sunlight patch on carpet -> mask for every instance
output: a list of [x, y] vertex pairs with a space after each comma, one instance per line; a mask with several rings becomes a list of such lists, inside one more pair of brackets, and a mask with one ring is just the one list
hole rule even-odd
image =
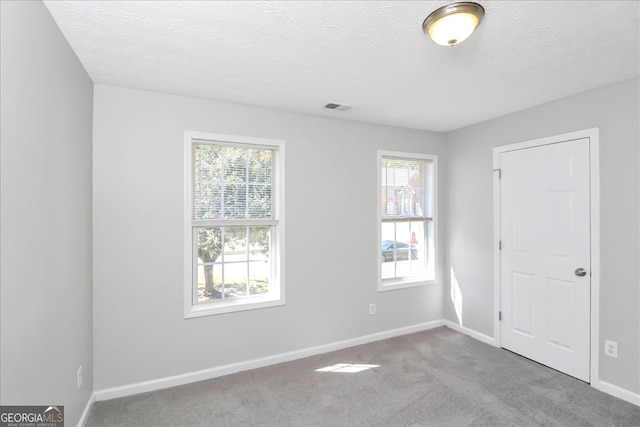
[[378, 367], [381, 365], [361, 364], [344, 364], [340, 363], [342, 364], [337, 364], [316, 370], [316, 372], [332, 372], [351, 373], [355, 373], [363, 371], [374, 368]]

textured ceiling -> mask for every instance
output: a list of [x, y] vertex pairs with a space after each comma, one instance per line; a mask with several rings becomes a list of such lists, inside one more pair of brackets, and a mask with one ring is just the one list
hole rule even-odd
[[[436, 131], [448, 131], [640, 74], [640, 1], [481, 1], [487, 15], [471, 38], [455, 47], [438, 46], [424, 35], [420, 24], [431, 11], [450, 2], [434, 1], [251, 1], [45, 1], [46, 5], [94, 82], [275, 108], [295, 112]], [[321, 108], [330, 101], [357, 106], [350, 111], [332, 111]]]

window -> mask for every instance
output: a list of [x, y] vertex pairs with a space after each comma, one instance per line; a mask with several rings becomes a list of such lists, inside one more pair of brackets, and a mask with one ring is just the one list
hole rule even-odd
[[285, 142], [254, 138], [185, 132], [186, 177], [185, 181], [187, 200], [185, 211], [185, 317], [192, 317], [273, 306], [284, 304], [284, 281], [282, 276], [284, 231], [282, 209], [283, 203], [282, 168]]
[[421, 285], [435, 281], [435, 204], [436, 156], [380, 151], [378, 155], [379, 191], [379, 246], [380, 250], [379, 291]]

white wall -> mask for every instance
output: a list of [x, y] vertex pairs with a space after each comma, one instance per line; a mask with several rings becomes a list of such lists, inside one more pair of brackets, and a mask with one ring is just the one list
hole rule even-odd
[[[442, 155], [442, 136], [433, 133], [299, 115], [258, 108], [98, 85], [95, 89], [94, 156], [94, 299], [96, 390], [146, 381], [329, 343], [443, 318], [441, 285], [377, 293], [376, 274], [379, 255], [376, 218], [377, 203], [376, 150], [383, 149]], [[286, 266], [287, 306], [183, 320], [183, 132], [187, 130], [281, 139], [286, 141]], [[368, 304], [377, 302], [377, 316], [368, 316]], [[440, 166], [447, 165], [442, 156]]]
[[[64, 405], [67, 425], [76, 424], [93, 390], [91, 266], [92, 250], [91, 233], [92, 101], [93, 84], [41, 2], [2, 2], [1, 7], [1, 72], [1, 287], [0, 404], [5, 405]], [[76, 387], [76, 370], [83, 365], [84, 383], [79, 391]]]
[[[493, 306], [493, 268], [492, 147], [595, 127], [600, 129], [601, 219], [600, 346], [602, 350], [604, 338], [619, 342], [619, 359], [614, 359], [600, 355], [600, 379], [635, 393], [640, 393], [640, 278], [638, 261], [640, 254], [638, 235], [640, 230], [639, 189], [640, 94], [638, 77], [452, 132], [446, 135], [448, 166], [445, 170], [449, 195], [445, 207], [447, 214], [447, 272], [453, 271], [461, 292], [463, 326], [493, 337], [493, 316], [497, 308]], [[444, 314], [447, 319], [457, 322], [457, 317], [449, 296], [451, 276], [445, 278], [444, 297]]]

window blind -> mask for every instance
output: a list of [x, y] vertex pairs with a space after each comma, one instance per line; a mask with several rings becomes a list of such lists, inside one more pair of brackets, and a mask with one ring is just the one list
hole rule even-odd
[[264, 147], [254, 148], [239, 147], [233, 145], [203, 142], [192, 143], [192, 186], [192, 220], [219, 219], [277, 219], [277, 213], [274, 209], [274, 172], [276, 165], [276, 150]]
[[429, 160], [408, 159], [384, 156], [381, 160], [381, 212], [383, 220], [422, 219], [432, 219], [433, 215], [434, 179], [433, 172], [433, 162]]

